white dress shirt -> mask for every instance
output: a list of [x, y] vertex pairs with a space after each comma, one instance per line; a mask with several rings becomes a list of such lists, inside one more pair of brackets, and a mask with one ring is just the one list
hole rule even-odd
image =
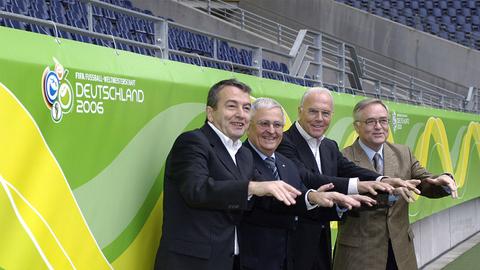
[[[321, 161], [319, 149], [320, 146], [322, 141], [325, 137], [324, 135], [320, 138], [318, 139], [311, 136], [302, 128], [300, 124], [299, 124], [297, 120], [295, 123], [296, 127], [301, 135], [305, 140], [309, 146], [311, 151], [315, 158], [317, 164], [318, 170], [319, 170], [322, 175], [323, 173], [321, 167]], [[348, 188], [348, 194], [358, 194], [358, 189], [357, 187], [359, 178], [351, 178], [349, 179]]]

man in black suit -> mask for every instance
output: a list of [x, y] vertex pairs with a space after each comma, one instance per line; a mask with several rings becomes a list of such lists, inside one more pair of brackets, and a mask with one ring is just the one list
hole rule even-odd
[[[393, 188], [390, 184], [397, 186], [407, 186], [400, 179], [384, 178], [377, 173], [357, 166], [342, 155], [336, 142], [325, 137], [324, 135], [329, 126], [333, 113], [333, 97], [328, 89], [317, 87], [306, 90], [301, 100], [298, 110], [298, 120], [285, 133], [282, 141], [277, 150], [291, 160], [298, 166], [303, 182], [307, 188], [315, 189], [328, 183], [334, 183], [334, 190], [344, 194], [370, 193], [377, 196], [377, 191], [392, 192]], [[331, 250], [330, 227], [328, 222], [320, 222], [312, 219], [300, 217], [294, 236], [294, 270], [326, 270], [331, 269]]]
[[294, 204], [299, 191], [282, 181], [253, 182], [253, 160], [251, 152], [243, 147], [239, 139], [248, 127], [250, 118], [250, 87], [234, 79], [221, 81], [212, 86], [208, 94], [206, 111], [207, 120], [202, 128], [180, 134], [167, 157], [164, 182], [164, 200], [162, 237], [157, 255], [155, 268], [169, 270], [233, 270], [238, 253], [237, 227], [243, 210], [247, 209], [249, 196], [273, 196], [287, 205]]
[[251, 211], [245, 212], [239, 229], [240, 251], [240, 259], [241, 269], [247, 270], [287, 270], [292, 269], [291, 260], [291, 242], [290, 235], [296, 226], [297, 215], [307, 215], [317, 220], [327, 221], [340, 219], [336, 207], [332, 207], [335, 202], [347, 208], [360, 206], [361, 201], [370, 205], [376, 201], [368, 197], [359, 195], [348, 196], [337, 192], [324, 192], [333, 187], [333, 183], [325, 185], [316, 190], [307, 190], [300, 180], [300, 176], [295, 164], [280, 153], [275, 152], [282, 139], [285, 118], [281, 105], [273, 99], [267, 98], [259, 98], [254, 101], [251, 110], [251, 123], [247, 131], [248, 140], [244, 142], [244, 146], [250, 149], [253, 155], [255, 171], [254, 178], [260, 180], [281, 179], [296, 188], [302, 191], [302, 195], [297, 197], [297, 203], [292, 206], [287, 206], [270, 197], [253, 197], [253, 206]]

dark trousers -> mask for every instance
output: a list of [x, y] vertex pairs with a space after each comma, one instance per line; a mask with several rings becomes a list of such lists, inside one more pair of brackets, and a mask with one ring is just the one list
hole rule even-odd
[[233, 268], [233, 270], [241, 270], [239, 255], [234, 255]]

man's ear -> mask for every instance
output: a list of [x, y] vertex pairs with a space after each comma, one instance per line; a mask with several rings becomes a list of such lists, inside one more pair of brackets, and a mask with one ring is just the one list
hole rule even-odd
[[352, 124], [354, 128], [357, 133], [358, 135], [359, 133], [359, 131], [358, 122], [353, 122]]
[[209, 122], [213, 122], [213, 114], [214, 110], [211, 106], [207, 106], [206, 109], [206, 115], [207, 119]]

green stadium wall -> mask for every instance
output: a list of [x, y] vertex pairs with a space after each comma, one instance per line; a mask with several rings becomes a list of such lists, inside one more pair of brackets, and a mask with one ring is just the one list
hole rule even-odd
[[[296, 118], [298, 101], [306, 88], [297, 85], [231, 72], [200, 67], [63, 39], [0, 27], [0, 209], [0, 269], [152, 269], [161, 233], [163, 178], [164, 162], [175, 139], [181, 132], [201, 126], [205, 118], [204, 112], [207, 91], [211, 85], [220, 80], [234, 77], [250, 85], [253, 89], [252, 98], [269, 96], [282, 103], [288, 115], [287, 128]], [[447, 198], [432, 200], [421, 197], [410, 206], [411, 222], [480, 196], [480, 119], [478, 115], [386, 102], [390, 109], [392, 119], [390, 140], [410, 146], [419, 160], [433, 173], [452, 172], [459, 186], [460, 200]], [[342, 148], [355, 140], [351, 112], [354, 104], [364, 97], [333, 93], [335, 101], [334, 119], [326, 136], [337, 141]]]

